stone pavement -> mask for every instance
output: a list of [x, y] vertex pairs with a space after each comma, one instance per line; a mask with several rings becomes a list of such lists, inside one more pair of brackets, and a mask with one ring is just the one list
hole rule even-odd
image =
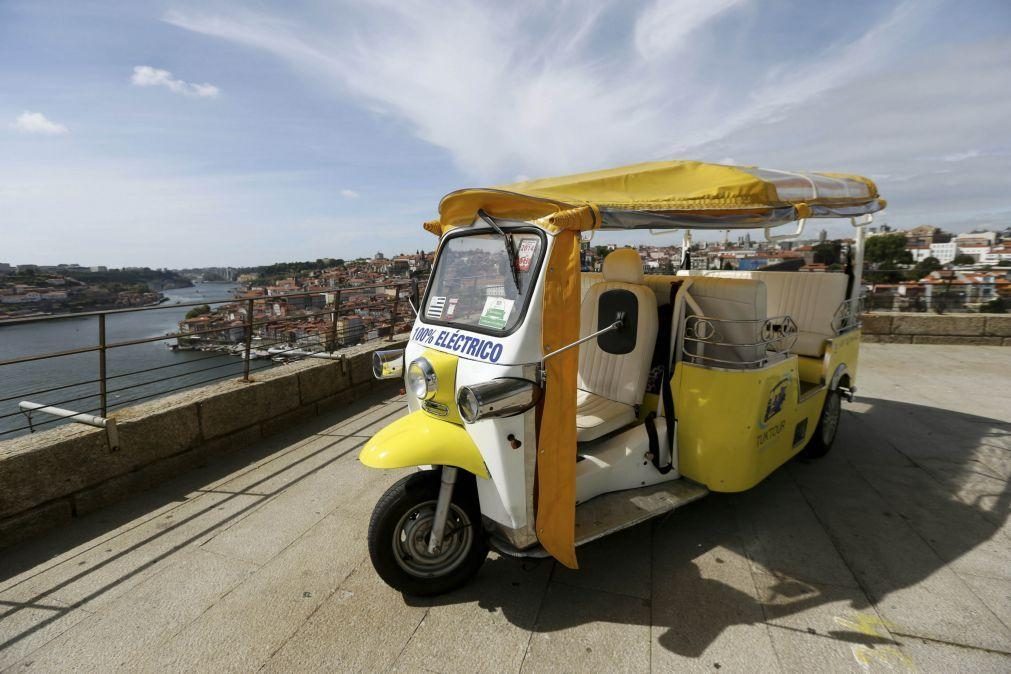
[[375, 399], [307, 424], [39, 539], [0, 553], [0, 670], [77, 671], [320, 671], [856, 671], [1011, 672], [1011, 550], [1008, 517], [1011, 500], [1011, 349], [996, 347], [874, 345], [864, 345], [857, 403], [846, 405], [841, 434], [831, 455], [814, 462], [792, 461], [749, 493], [711, 496], [667, 516], [580, 548], [581, 571], [569, 571], [552, 562], [490, 557], [472, 586], [430, 601], [402, 597], [379, 582], [368, 561], [365, 538], [368, 516], [379, 495], [403, 473], [367, 470], [355, 458], [368, 436], [403, 413], [401, 401]]

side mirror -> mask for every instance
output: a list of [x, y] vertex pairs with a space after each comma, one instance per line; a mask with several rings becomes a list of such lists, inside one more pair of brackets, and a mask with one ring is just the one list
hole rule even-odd
[[393, 350], [378, 350], [373, 353], [373, 374], [376, 379], [394, 379], [403, 377], [404, 365], [404, 349], [395, 349]]
[[598, 301], [598, 315], [597, 330], [605, 329], [617, 321], [621, 321], [620, 327], [597, 336], [597, 344], [604, 352], [615, 355], [627, 354], [633, 350], [636, 344], [638, 316], [638, 301], [634, 293], [621, 289], [616, 289], [603, 292]]

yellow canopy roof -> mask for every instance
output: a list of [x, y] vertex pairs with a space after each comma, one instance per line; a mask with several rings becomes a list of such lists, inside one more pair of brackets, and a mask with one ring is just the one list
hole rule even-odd
[[578, 228], [626, 229], [675, 227], [724, 229], [770, 226], [808, 217], [850, 217], [875, 212], [885, 207], [872, 180], [860, 176], [834, 173], [793, 172], [686, 161], [650, 162], [586, 173], [527, 181], [493, 188], [465, 189], [450, 193], [440, 202], [440, 219], [425, 226], [438, 234], [449, 228], [472, 223], [479, 210], [500, 218], [534, 220], [577, 209], [595, 222], [583, 222]]

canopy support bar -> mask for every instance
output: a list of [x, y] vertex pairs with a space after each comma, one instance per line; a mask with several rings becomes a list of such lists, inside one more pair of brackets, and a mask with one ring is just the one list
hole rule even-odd
[[854, 280], [851, 289], [849, 299], [854, 305], [859, 297], [862, 285], [864, 261], [864, 247], [866, 228], [873, 220], [873, 214], [868, 214], [863, 216], [851, 218], [851, 224], [856, 229], [855, 236], [853, 268]]

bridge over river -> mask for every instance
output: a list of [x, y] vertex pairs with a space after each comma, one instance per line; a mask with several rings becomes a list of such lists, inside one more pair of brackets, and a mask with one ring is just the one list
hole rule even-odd
[[552, 562], [490, 558], [472, 586], [433, 600], [406, 599], [380, 583], [368, 561], [365, 536], [374, 501], [401, 473], [366, 470], [355, 458], [368, 436], [404, 412], [398, 398], [374, 397], [316, 417], [168, 482], [4, 551], [0, 560], [0, 670], [314, 671], [318, 670], [499, 671], [1011, 671], [1011, 490], [1011, 349], [997, 347], [864, 344], [857, 402], [846, 405], [841, 436], [829, 457], [811, 462], [792, 461], [752, 492], [711, 496], [662, 518], [580, 548], [581, 571], [569, 571]]

